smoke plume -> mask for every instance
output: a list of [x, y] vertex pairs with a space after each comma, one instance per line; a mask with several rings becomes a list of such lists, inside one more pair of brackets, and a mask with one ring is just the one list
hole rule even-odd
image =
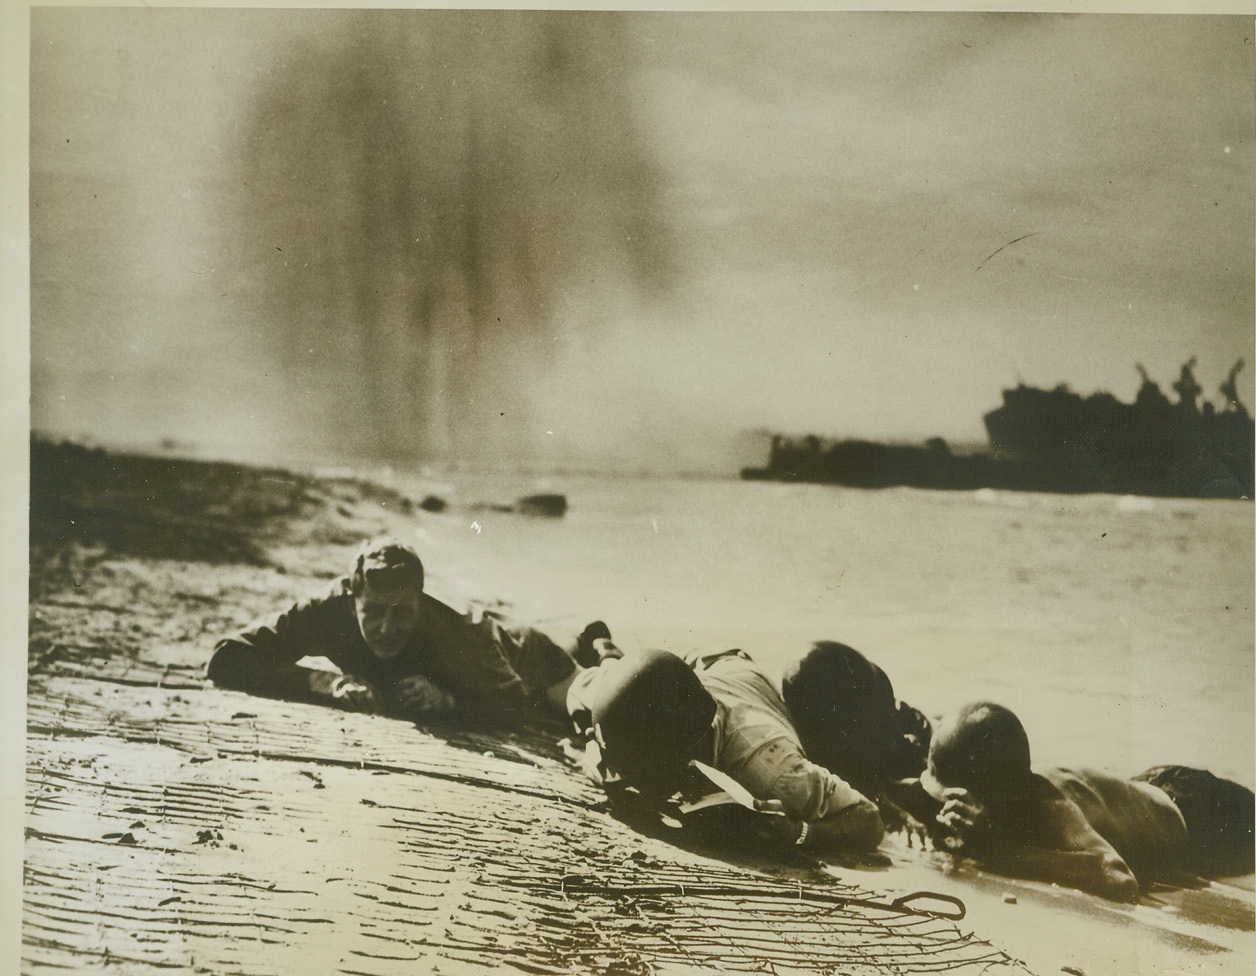
[[334, 32], [303, 37], [264, 70], [237, 127], [238, 141], [233, 252], [254, 283], [250, 311], [294, 415], [319, 418], [327, 452], [400, 461], [552, 464], [555, 417], [580, 406], [568, 395], [595, 345], [642, 301], [664, 295], [672, 276], [666, 228], [660, 218], [661, 179], [633, 117], [626, 62], [632, 56], [616, 15], [536, 12], [374, 11], [337, 19]]

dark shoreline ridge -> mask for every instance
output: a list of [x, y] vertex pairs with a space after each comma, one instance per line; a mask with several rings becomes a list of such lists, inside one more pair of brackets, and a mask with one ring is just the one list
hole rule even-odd
[[742, 469], [742, 479], [818, 482], [869, 488], [903, 486], [971, 491], [983, 487], [1030, 491], [1251, 499], [1253, 493], [1256, 425], [1237, 395], [1235, 380], [1244, 363], [1240, 358], [1219, 388], [1224, 403], [1219, 410], [1209, 401], [1198, 403], [1202, 391], [1193, 374], [1196, 359], [1189, 360], [1173, 386], [1179, 398], [1172, 402], [1139, 365], [1143, 382], [1133, 403], [1124, 403], [1106, 391], [1083, 397], [1061, 384], [1051, 391], [1022, 385], [1003, 391], [1003, 405], [984, 415], [989, 447], [958, 454], [940, 437], [918, 445], [898, 445], [859, 440], [824, 440], [812, 434], [799, 439], [773, 434], [767, 466]]

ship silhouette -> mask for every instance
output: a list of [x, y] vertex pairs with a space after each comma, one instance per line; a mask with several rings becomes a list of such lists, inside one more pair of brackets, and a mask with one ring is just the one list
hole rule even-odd
[[1195, 358], [1184, 364], [1173, 388], [1178, 398], [1172, 401], [1138, 364], [1142, 384], [1131, 404], [1105, 391], [1082, 397], [1063, 384], [1049, 390], [1023, 385], [1002, 391], [1003, 404], [984, 416], [989, 446], [955, 451], [940, 437], [915, 445], [772, 435], [767, 466], [742, 469], [742, 478], [817, 482], [872, 488], [899, 486], [968, 490], [986, 487], [1030, 491], [1251, 499], [1256, 475], [1256, 424], [1237, 394], [1236, 378], [1245, 363], [1240, 358], [1219, 388], [1221, 405], [1200, 398], [1203, 392], [1194, 375]]

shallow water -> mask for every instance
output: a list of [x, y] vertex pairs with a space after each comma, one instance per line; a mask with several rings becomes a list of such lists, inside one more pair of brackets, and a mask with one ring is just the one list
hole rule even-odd
[[[1127, 774], [1163, 761], [1202, 765], [1252, 786], [1256, 761], [1254, 748], [1253, 505], [1241, 502], [990, 492], [872, 491], [826, 486], [714, 480], [563, 478], [537, 480], [461, 476], [394, 479], [413, 493], [437, 493], [452, 504], [445, 513], [419, 518], [419, 540], [435, 591], [503, 600], [517, 616], [567, 638], [593, 617], [606, 619], [621, 646], [742, 647], [775, 668], [819, 638], [839, 639], [857, 647], [888, 670], [898, 695], [933, 716], [972, 698], [996, 699], [1018, 712], [1028, 728], [1036, 762], [1088, 764]], [[564, 519], [530, 518], [473, 507], [482, 502], [506, 503], [533, 491], [562, 491], [571, 505]]]

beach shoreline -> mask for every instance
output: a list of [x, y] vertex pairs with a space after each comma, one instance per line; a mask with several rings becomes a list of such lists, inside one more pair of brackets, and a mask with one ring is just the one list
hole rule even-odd
[[[1111, 906], [1074, 892], [993, 878], [891, 839], [873, 863], [827, 866], [711, 857], [641, 833], [615, 819], [547, 737], [415, 728], [402, 722], [225, 693], [206, 684], [203, 669], [215, 637], [297, 598], [338, 573], [361, 538], [459, 516], [425, 511], [421, 499], [362, 479], [129, 455], [37, 441], [32, 445], [25, 970], [44, 962], [142, 973], [160, 967], [284, 971], [335, 955], [342, 971], [392, 972], [419, 962], [435, 972], [473, 971], [492, 962], [528, 972], [722, 971], [786, 959], [798, 970], [911, 971], [903, 958], [877, 955], [922, 925], [934, 934], [915, 943], [923, 963], [948, 958], [960, 968], [1131, 973], [1245, 971], [1253, 951], [1251, 878], [1215, 885], [1205, 892], [1157, 891], [1137, 907]], [[870, 900], [925, 888], [962, 897], [969, 915], [959, 924], [851, 910], [824, 915], [801, 894], [786, 906], [780, 892], [789, 887]], [[717, 876], [725, 886], [759, 885], [762, 898], [740, 906], [691, 904], [683, 885]], [[434, 583], [466, 601], [509, 610], [501, 594], [465, 592], [468, 580], [431, 565]], [[576, 895], [573, 878], [595, 879], [616, 897]], [[873, 952], [860, 926], [880, 925]], [[227, 935], [244, 932], [252, 956]]]

